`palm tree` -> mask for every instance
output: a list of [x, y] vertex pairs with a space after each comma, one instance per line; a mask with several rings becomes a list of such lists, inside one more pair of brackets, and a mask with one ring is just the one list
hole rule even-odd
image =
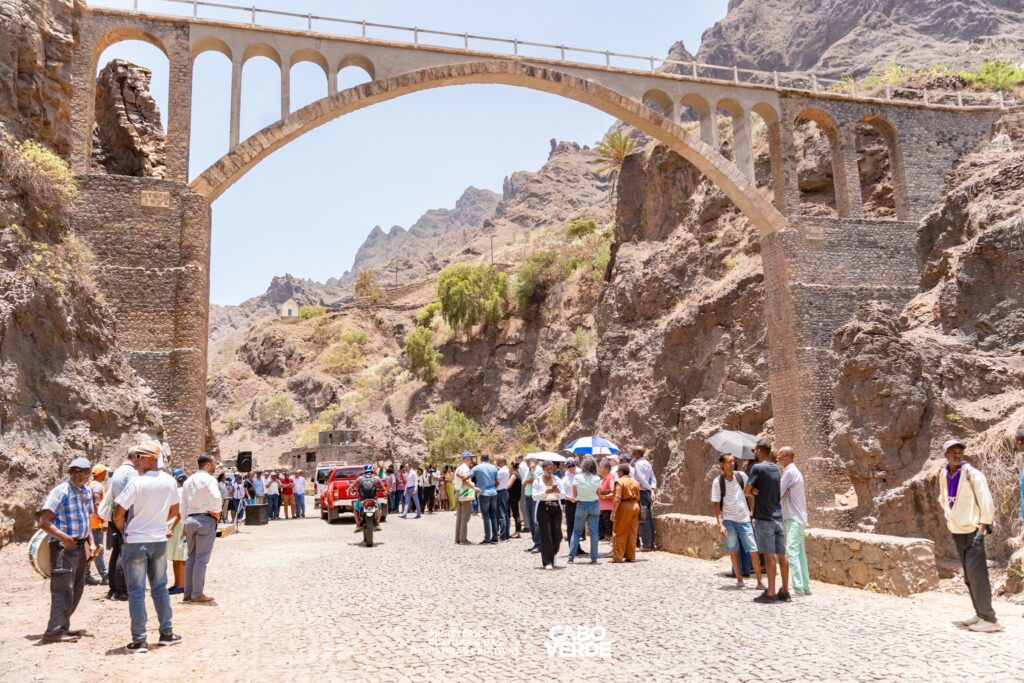
[[614, 203], [616, 181], [624, 161], [636, 148], [636, 143], [628, 130], [616, 130], [607, 132], [594, 149], [597, 157], [592, 163], [598, 166], [598, 171], [603, 174], [607, 174], [610, 182], [609, 199], [610, 203]]

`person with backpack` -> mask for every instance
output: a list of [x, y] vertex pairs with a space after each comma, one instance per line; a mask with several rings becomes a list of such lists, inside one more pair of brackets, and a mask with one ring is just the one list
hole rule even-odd
[[[349, 495], [359, 495], [353, 507], [356, 525], [352, 533], [359, 533], [362, 529], [362, 500], [376, 500], [378, 487], [383, 482], [375, 475], [373, 465], [365, 464], [362, 473], [350, 486], [348, 490]], [[374, 530], [380, 530], [379, 520], [374, 520]]]
[[947, 526], [952, 535], [975, 612], [974, 617], [954, 623], [975, 632], [991, 633], [1003, 630], [992, 607], [992, 595], [984, 539], [993, 530], [994, 504], [985, 476], [978, 470], [964, 462], [965, 444], [958, 439], [951, 439], [944, 442], [943, 449], [947, 463], [939, 472], [939, 500]]
[[[789, 565], [787, 556], [780, 490], [781, 470], [771, 458], [771, 443], [759, 439], [755, 448], [756, 464], [751, 468], [744, 493], [754, 496], [754, 534], [757, 547], [765, 555], [765, 572], [767, 576], [767, 589], [753, 601], [759, 603], [790, 602], [789, 585]], [[776, 565], [779, 569], [781, 588], [776, 593]]]
[[744, 488], [748, 480], [746, 475], [735, 469], [735, 456], [723, 453], [718, 460], [722, 473], [713, 481], [711, 495], [720, 532], [724, 540], [725, 551], [730, 554], [737, 589], [745, 589], [745, 583], [741, 573], [739, 553], [744, 553], [750, 558], [757, 578], [757, 589], [764, 590], [760, 563], [758, 559], [757, 549], [750, 517], [749, 503]]

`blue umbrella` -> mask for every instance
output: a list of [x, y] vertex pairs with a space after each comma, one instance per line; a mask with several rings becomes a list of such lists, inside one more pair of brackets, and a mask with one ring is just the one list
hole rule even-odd
[[564, 450], [576, 454], [591, 454], [606, 455], [619, 453], [620, 449], [613, 443], [607, 440], [597, 436], [589, 436], [577, 439], [570, 443]]

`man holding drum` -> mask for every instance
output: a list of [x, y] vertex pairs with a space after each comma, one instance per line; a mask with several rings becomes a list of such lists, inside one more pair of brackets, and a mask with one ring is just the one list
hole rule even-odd
[[71, 462], [68, 469], [69, 478], [56, 486], [50, 491], [39, 512], [39, 528], [49, 535], [51, 604], [50, 619], [42, 641], [49, 643], [75, 641], [85, 632], [70, 629], [70, 619], [82, 597], [88, 563], [94, 553], [90, 538], [90, 516], [93, 510], [93, 496], [87, 485], [92, 465], [86, 457], [78, 457]]

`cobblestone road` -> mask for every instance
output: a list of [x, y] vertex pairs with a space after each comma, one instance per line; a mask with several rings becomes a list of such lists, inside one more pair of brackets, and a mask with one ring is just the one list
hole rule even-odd
[[[174, 625], [184, 644], [133, 656], [122, 649], [129, 639], [126, 603], [107, 602], [102, 587], [89, 588], [71, 625], [89, 630], [88, 636], [74, 644], [40, 645], [48, 608], [47, 584], [29, 570], [23, 543], [0, 551], [0, 571], [4, 577], [0, 631], [0, 680], [152, 681], [209, 678], [247, 682], [319, 678], [364, 680], [618, 680], [713, 681], [1024, 680], [1024, 623], [1019, 606], [996, 605], [1008, 630], [991, 636], [957, 630], [950, 621], [969, 616], [969, 600], [964, 596], [933, 594], [905, 599], [814, 583], [814, 596], [788, 604], [754, 605], [755, 591], [736, 592], [720, 574], [726, 565], [661, 553], [641, 554], [636, 564], [610, 565], [604, 543], [600, 564], [565, 565], [553, 572], [540, 570], [539, 556], [524, 553], [526, 539], [494, 546], [457, 546], [452, 543], [454, 514], [442, 513], [416, 520], [389, 519], [374, 549], [363, 548], [349, 523], [330, 526], [316, 518], [276, 522], [217, 541], [207, 586], [218, 607], [184, 606], [174, 597]], [[473, 518], [470, 538], [482, 538], [480, 518]], [[572, 657], [573, 648], [598, 656]]]

